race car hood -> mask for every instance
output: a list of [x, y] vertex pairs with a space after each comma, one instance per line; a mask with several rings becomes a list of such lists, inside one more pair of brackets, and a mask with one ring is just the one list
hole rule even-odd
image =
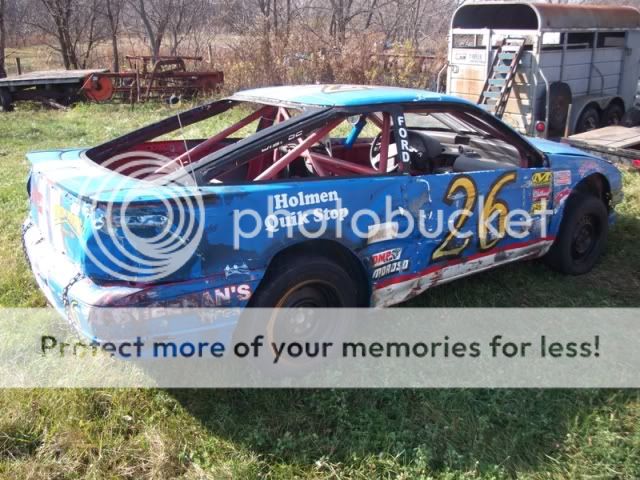
[[528, 141], [536, 148], [546, 154], [551, 155], [566, 155], [586, 157], [595, 158], [599, 158], [565, 143], [556, 142], [539, 138], [528, 138]]

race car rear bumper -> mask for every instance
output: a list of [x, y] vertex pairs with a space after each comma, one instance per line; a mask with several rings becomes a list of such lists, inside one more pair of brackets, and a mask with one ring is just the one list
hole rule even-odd
[[[255, 276], [248, 274], [240, 285], [229, 285], [224, 274], [214, 277], [197, 279], [169, 284], [146, 285], [141, 287], [125, 285], [102, 285], [83, 275], [79, 268], [63, 254], [54, 250], [41, 234], [37, 226], [27, 220], [23, 226], [23, 245], [26, 257], [38, 285], [51, 305], [62, 315], [81, 337], [98, 342], [131, 339], [141, 335], [147, 338], [189, 338], [213, 334], [216, 339], [230, 338], [239, 316], [240, 309], [246, 305], [249, 296], [237, 294], [241, 287], [243, 292], [253, 292], [258, 282]], [[222, 320], [211, 321], [215, 317]], [[222, 311], [228, 312], [221, 316]]]

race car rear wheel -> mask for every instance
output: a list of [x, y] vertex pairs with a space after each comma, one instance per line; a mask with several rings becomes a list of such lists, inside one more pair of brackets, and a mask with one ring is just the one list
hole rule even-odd
[[589, 272], [597, 262], [605, 249], [608, 233], [608, 213], [606, 207], [600, 198], [593, 195], [575, 192], [567, 201], [562, 222], [558, 236], [551, 249], [545, 258], [546, 263], [553, 268], [563, 273], [571, 275], [579, 275]]
[[[311, 356], [308, 360], [305, 356], [290, 358], [285, 355], [277, 359], [277, 366], [274, 361], [277, 356], [272, 345], [295, 342], [301, 344], [312, 343], [335, 342], [343, 337], [349, 327], [334, 310], [329, 320], [311, 308], [357, 307], [357, 291], [355, 281], [340, 264], [327, 257], [319, 255], [302, 255], [298, 254], [279, 259], [268, 271], [260, 286], [250, 300], [250, 308], [244, 311], [234, 335], [234, 342], [249, 342], [261, 334], [264, 339], [264, 344], [269, 347], [261, 357], [255, 360], [257, 368], [266, 375], [279, 374], [298, 375], [308, 371], [324, 361], [324, 357]], [[269, 312], [253, 309], [277, 307]]]
[[324, 256], [315, 255], [303, 257], [297, 255], [279, 261], [270, 269], [261, 285], [253, 296], [250, 305], [254, 307], [269, 308], [273, 307], [280, 308], [326, 308], [357, 307], [356, 286], [353, 279], [341, 265]]

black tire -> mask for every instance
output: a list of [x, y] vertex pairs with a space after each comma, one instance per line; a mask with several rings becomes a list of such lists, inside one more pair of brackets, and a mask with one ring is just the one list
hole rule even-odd
[[[552, 82], [549, 87], [549, 103], [548, 132], [550, 137], [560, 137], [564, 135], [566, 125], [569, 106], [572, 102], [572, 93], [569, 85], [563, 82]], [[537, 97], [536, 109], [537, 113], [537, 119], [543, 121], [546, 116], [546, 91]]]
[[298, 307], [327, 308], [357, 307], [357, 287], [353, 279], [343, 267], [337, 263], [324, 256], [318, 255], [304, 256], [296, 255], [283, 259], [272, 267], [251, 299], [250, 306], [258, 308], [294, 308]]
[[[254, 360], [255, 366], [266, 375], [280, 374], [300, 375], [321, 364], [332, 356], [322, 357], [292, 359], [284, 355], [279, 358], [277, 367], [274, 363], [276, 355], [271, 346], [280, 344], [283, 340], [288, 344], [292, 342], [335, 342], [343, 339], [349, 324], [333, 311], [331, 321], [324, 320], [307, 309], [320, 308], [356, 307], [358, 295], [355, 282], [342, 266], [326, 257], [318, 255], [296, 255], [283, 259], [271, 268], [252, 297], [250, 303], [251, 308], [245, 309], [234, 333], [234, 343], [251, 341], [259, 335], [264, 336], [264, 344], [268, 348], [261, 358]], [[278, 307], [267, 312], [254, 308], [270, 308]]]
[[589, 272], [596, 264], [606, 247], [608, 232], [608, 214], [607, 209], [601, 199], [593, 195], [575, 192], [571, 195], [566, 204], [563, 218], [558, 235], [552, 247], [545, 257], [545, 262], [552, 268], [560, 272], [570, 275], [580, 275]]
[[632, 127], [640, 125], [640, 109], [636, 107], [632, 107], [631, 109], [627, 110], [622, 118], [621, 125], [627, 127]]
[[77, 93], [78, 88], [71, 87], [67, 87], [62, 89], [59, 101], [60, 104], [66, 106], [70, 106], [80, 101], [82, 97]]
[[12, 98], [10, 94], [7, 90], [3, 89], [0, 89], [0, 109], [4, 112], [9, 112], [13, 111]]
[[576, 125], [575, 133], [580, 133], [592, 130], [599, 128], [600, 124], [600, 113], [598, 109], [594, 106], [589, 106], [584, 109], [580, 116]]
[[625, 112], [623, 107], [617, 103], [611, 103], [604, 111], [602, 115], [601, 124], [602, 127], [621, 124]]

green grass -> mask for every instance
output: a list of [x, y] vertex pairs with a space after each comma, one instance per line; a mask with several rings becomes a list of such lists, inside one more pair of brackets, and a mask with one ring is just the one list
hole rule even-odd
[[[561, 478], [640, 478], [640, 394], [636, 391], [586, 390], [337, 390], [315, 391], [298, 390], [260, 391], [226, 390], [101, 390], [7, 390], [0, 392], [0, 478], [303, 478], [436, 478], [440, 479]], [[0, 307], [45, 306], [20, 252], [20, 225], [27, 211], [25, 181], [28, 168], [23, 154], [28, 150], [94, 144], [166, 115], [170, 108], [151, 104], [130, 109], [127, 105], [81, 105], [67, 112], [53, 112], [34, 106], [20, 107], [14, 114], [0, 114], [0, 261]], [[619, 208], [619, 222], [611, 233], [608, 253], [593, 273], [582, 277], [563, 277], [534, 262], [512, 265], [431, 290], [408, 304], [412, 306], [529, 306], [639, 306], [640, 302], [640, 175], [625, 174], [625, 201]]]

